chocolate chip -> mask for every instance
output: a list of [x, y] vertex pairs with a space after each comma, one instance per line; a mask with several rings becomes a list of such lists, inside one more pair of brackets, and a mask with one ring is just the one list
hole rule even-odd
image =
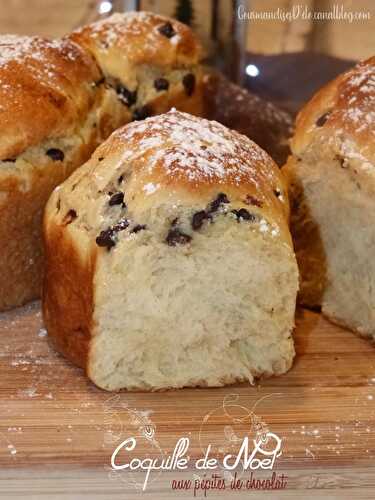
[[121, 184], [123, 180], [123, 175], [120, 175], [119, 179], [118, 177], [118, 183]]
[[201, 228], [205, 219], [206, 219], [209, 217], [205, 210], [202, 210], [197, 212], [193, 215], [192, 222], [192, 228], [195, 230], [197, 230]]
[[188, 235], [182, 232], [177, 228], [174, 228], [170, 229], [166, 238], [166, 241], [169, 246], [183, 245], [188, 243], [192, 240], [191, 236]]
[[137, 233], [142, 230], [145, 230], [147, 226], [146, 225], [142, 225], [138, 224], [132, 228], [130, 232], [131, 233]]
[[114, 235], [112, 228], [108, 228], [108, 229], [102, 231], [96, 239], [96, 244], [101, 247], [107, 247], [108, 250], [114, 246], [115, 246], [115, 241], [113, 237]]
[[62, 222], [65, 226], [66, 225], [70, 224], [73, 220], [77, 218], [77, 214], [75, 210], [71, 209], [70, 209], [65, 216]]
[[274, 189], [273, 191], [276, 197], [280, 197], [281, 195], [281, 191], [278, 189]]
[[121, 102], [129, 107], [135, 103], [137, 99], [137, 91], [132, 91], [128, 90], [124, 85], [118, 84], [116, 87], [116, 91], [118, 95]]
[[172, 38], [176, 33], [171, 23], [168, 21], [163, 25], [158, 28], [159, 33], [163, 35], [168, 38]]
[[157, 91], [168, 90], [169, 86], [169, 82], [167, 79], [163, 78], [159, 78], [154, 81], [154, 86]]
[[187, 73], [183, 78], [182, 82], [186, 92], [187, 96], [191, 96], [193, 93], [195, 88], [195, 84], [196, 78], [195, 80], [195, 75], [191, 73]]
[[232, 213], [234, 213], [239, 221], [241, 219], [245, 220], [248, 220], [254, 222], [256, 219], [257, 218], [246, 209], [244, 208], [242, 208], [238, 210], [232, 210]]
[[148, 107], [146, 106], [144, 106], [134, 110], [133, 115], [133, 120], [142, 120], [150, 116], [150, 111]]
[[246, 197], [245, 202], [246, 204], [255, 206], [260, 207], [264, 206], [263, 205], [263, 203], [259, 200], [253, 196], [248, 194]]
[[102, 231], [96, 239], [96, 244], [101, 247], [106, 247], [109, 251], [116, 244], [117, 238], [117, 233], [121, 231], [126, 229], [129, 225], [129, 221], [127, 219], [123, 219], [117, 223], [117, 224]]
[[54, 161], [63, 161], [64, 159], [64, 154], [62, 150], [55, 148], [51, 148], [46, 151], [47, 156], [48, 156]]
[[342, 169], [343, 168], [347, 168], [347, 164], [345, 160], [342, 156], [336, 155], [335, 158], [336, 161], [338, 161]]
[[117, 192], [111, 196], [109, 202], [109, 206], [112, 206], [122, 204], [124, 199], [124, 193], [120, 192]]
[[214, 212], [218, 210], [221, 204], [227, 203], [231, 203], [230, 202], [225, 193], [219, 193], [216, 199], [210, 204], [209, 209], [210, 212]]
[[318, 127], [322, 127], [326, 122], [331, 112], [329, 111], [319, 117], [316, 122], [316, 126]]
[[11, 162], [12, 163], [16, 162], [16, 159], [12, 158], [7, 158], [1, 161], [7, 162]]
[[104, 157], [99, 157], [98, 160], [99, 162], [103, 161]]
[[102, 78], [98, 80], [95, 83], [94, 81], [94, 86], [98, 87], [99, 86], [105, 82], [105, 78], [103, 76]]

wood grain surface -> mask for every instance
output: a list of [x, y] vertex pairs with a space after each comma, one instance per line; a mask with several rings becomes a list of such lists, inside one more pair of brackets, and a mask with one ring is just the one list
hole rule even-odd
[[[284, 471], [288, 478], [287, 490], [271, 498], [296, 498], [301, 490], [325, 491], [327, 495], [318, 498], [336, 498], [335, 488], [342, 488], [341, 498], [371, 498], [375, 489], [375, 442], [374, 431], [375, 403], [375, 351], [371, 343], [329, 323], [318, 314], [303, 310], [298, 311], [295, 334], [297, 354], [293, 368], [286, 375], [261, 381], [255, 387], [245, 384], [216, 389], [190, 389], [160, 393], [125, 393], [111, 394], [95, 388], [82, 373], [54, 351], [43, 328], [39, 302], [23, 308], [0, 315], [0, 332], [2, 340], [0, 363], [0, 490], [1, 498], [8, 498], [7, 492], [17, 495], [27, 490], [37, 498], [110, 498], [100, 495], [111, 491], [111, 498], [118, 494], [125, 498], [135, 491], [125, 473], [113, 478], [109, 471], [110, 457], [117, 445], [130, 436], [137, 437], [136, 457], [159, 457], [161, 452], [171, 454], [177, 440], [183, 436], [189, 437], [191, 442], [189, 453], [192, 460], [201, 457], [207, 445], [213, 444], [213, 456], [228, 452], [236, 439], [252, 434], [250, 412], [257, 415], [270, 430], [282, 438], [282, 454], [277, 463], [277, 472]], [[171, 491], [170, 481], [179, 475], [165, 472], [152, 480], [147, 491], [154, 498], [190, 498], [188, 493]], [[80, 489], [70, 496], [64, 496], [76, 483]], [[150, 429], [154, 434], [150, 440], [144, 432]], [[90, 483], [93, 474], [96, 482]]]

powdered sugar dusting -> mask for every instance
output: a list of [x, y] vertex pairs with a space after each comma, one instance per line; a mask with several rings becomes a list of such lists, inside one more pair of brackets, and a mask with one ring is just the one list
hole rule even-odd
[[355, 125], [356, 132], [366, 131], [375, 137], [375, 129], [374, 125], [375, 121], [375, 59], [372, 63], [358, 65], [346, 80], [339, 98], [345, 98], [349, 104], [344, 111], [344, 119]]
[[[119, 139], [128, 145], [124, 155], [119, 162], [142, 156], [147, 159], [148, 170], [150, 174], [156, 169], [162, 169], [168, 177], [182, 179], [194, 184], [201, 183], [227, 183], [239, 186], [243, 182], [257, 185], [262, 179], [275, 184], [278, 168], [272, 168], [272, 161], [264, 151], [246, 137], [228, 129], [219, 123], [198, 118], [173, 110], [164, 115], [150, 118], [142, 122], [134, 122], [118, 132]], [[148, 184], [144, 189], [149, 193], [151, 188]]]
[[[91, 24], [89, 28], [90, 38], [96, 39], [97, 43], [103, 50], [107, 50], [116, 45], [124, 49], [125, 53], [130, 57], [136, 57], [139, 52], [151, 54], [156, 54], [160, 49], [160, 40], [166, 41], [173, 46], [178, 47], [183, 40], [182, 33], [186, 28], [178, 22], [153, 13], [144, 11], [142, 12], [129, 12], [125, 14], [116, 13], [109, 17]], [[159, 28], [167, 22], [171, 22], [175, 33], [172, 37], [167, 37], [160, 33]], [[143, 39], [140, 48], [137, 43], [133, 44], [128, 42], [135, 38]], [[86, 28], [77, 29], [76, 33], [80, 33], [84, 32]]]
[[[17, 73], [19, 67], [27, 67], [28, 73], [28, 78], [34, 78], [43, 81], [46, 85], [52, 82], [57, 82], [61, 77], [61, 58], [77, 63], [82, 56], [80, 52], [73, 44], [66, 41], [60, 40], [49, 40], [37, 37], [33, 37], [13, 35], [0, 35], [0, 68], [2, 72], [0, 79], [0, 91], [10, 96], [19, 88], [25, 84], [21, 80], [15, 82], [14, 77]], [[53, 54], [59, 53], [58, 61]], [[14, 96], [12, 96], [12, 102], [17, 105], [14, 101]]]
[[375, 138], [375, 58], [374, 58], [359, 64], [344, 76], [338, 86], [338, 90], [336, 103], [334, 107], [329, 113], [328, 124], [330, 123], [329, 134], [330, 134], [329, 141], [333, 144], [339, 142], [339, 147], [341, 151], [347, 158], [354, 159], [361, 161], [365, 169], [370, 168], [369, 155], [372, 155], [372, 143]]
[[33, 37], [13, 35], [0, 35], [0, 67], [13, 62], [23, 63], [26, 58], [30, 60], [38, 61], [46, 65], [48, 69], [52, 64], [50, 58], [46, 57], [49, 49], [56, 50], [63, 52], [68, 59], [75, 61], [78, 59], [78, 51], [73, 50], [73, 46], [62, 40], [49, 40], [37, 37]]

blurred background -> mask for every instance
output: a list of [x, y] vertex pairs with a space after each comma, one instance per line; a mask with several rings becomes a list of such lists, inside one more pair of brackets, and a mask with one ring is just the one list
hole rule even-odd
[[[88, 22], [108, 16], [115, 12], [123, 12], [131, 10], [149, 10], [177, 18], [193, 27], [203, 42], [208, 62], [222, 70], [232, 80], [294, 112], [307, 100], [316, 89], [355, 62], [375, 54], [375, 0], [367, 0], [166, 0], [0, 0], [0, 33], [36, 34], [53, 37], [61, 36], [71, 30]], [[362, 13], [364, 18], [350, 21], [346, 19], [328, 19], [316, 20], [308, 19], [303, 13], [336, 12], [336, 14], [353, 12]], [[245, 17], [249, 12], [252, 18]]]
[[[183, 20], [195, 24], [202, 34], [208, 34], [211, 27], [213, 6], [216, 4], [221, 12], [220, 23], [225, 24], [231, 17], [230, 12], [235, 4], [242, 4], [248, 9], [256, 12], [281, 10], [291, 11], [294, 6], [305, 6], [314, 11], [327, 11], [336, 6], [344, 6], [345, 10], [370, 11], [375, 14], [375, 2], [371, 0], [252, 0], [236, 3], [231, 0], [182, 0], [148, 0], [128, 1], [124, 0], [104, 1], [82, 0], [0, 0], [0, 33], [10, 32], [14, 33], [37, 34], [49, 36], [61, 36], [72, 28], [84, 23], [91, 18], [107, 14], [112, 10], [150, 10], [173, 16], [179, 13]], [[359, 59], [371, 56], [374, 52], [375, 40], [375, 15], [370, 20], [352, 22], [336, 21], [332, 22], [326, 21], [316, 22], [300, 19], [289, 22], [278, 20], [252, 20], [248, 25], [246, 44], [248, 50], [265, 54], [272, 54], [307, 49], [331, 54], [342, 58]]]

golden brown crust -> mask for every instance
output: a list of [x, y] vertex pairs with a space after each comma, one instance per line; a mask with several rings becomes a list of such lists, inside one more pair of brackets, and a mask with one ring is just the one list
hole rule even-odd
[[[80, 255], [71, 233], [63, 226], [51, 225], [48, 216], [44, 223], [44, 232], [46, 268], [43, 291], [43, 313], [45, 325], [48, 329], [49, 335], [58, 350], [64, 354], [68, 359], [82, 368], [86, 368], [91, 337], [92, 321], [92, 314], [94, 305], [93, 290], [93, 279], [96, 257], [95, 251], [88, 255]], [[52, 207], [56, 205], [57, 192], [51, 198]]]
[[338, 142], [342, 143], [346, 141], [353, 142], [358, 153], [370, 160], [375, 158], [374, 140], [375, 136], [375, 113], [374, 108], [375, 86], [375, 57], [372, 57], [339, 76], [315, 94], [298, 115], [296, 123], [296, 131], [291, 143], [292, 151], [295, 155], [301, 155], [313, 142], [320, 141]]
[[[276, 220], [280, 211], [287, 220], [289, 213], [288, 199], [282, 201], [274, 194], [276, 189], [286, 193], [284, 179], [275, 163], [264, 151], [248, 138], [213, 121], [203, 120], [183, 113], [172, 111], [147, 123], [147, 128], [135, 123], [114, 133], [111, 140], [103, 145], [104, 154], [110, 155], [122, 150], [125, 142], [138, 158], [143, 156], [146, 163], [155, 153], [157, 158], [151, 173], [142, 168], [142, 162], [135, 164], [135, 174], [138, 180], [139, 190], [149, 183], [164, 185], [171, 189], [183, 189], [192, 197], [211, 197], [212, 187], [222, 186], [229, 194], [244, 199], [248, 195], [256, 195], [261, 191], [263, 200], [262, 209], [272, 211]], [[146, 145], [148, 140], [155, 141], [159, 140], [160, 144], [148, 150], [137, 147], [140, 141]], [[164, 154], [159, 153], [160, 147]], [[232, 144], [229, 150], [227, 144]], [[207, 169], [206, 164], [210, 165]]]
[[13, 35], [0, 36], [0, 121], [2, 125], [2, 131], [0, 143], [0, 159], [14, 158], [29, 147], [35, 145], [49, 137], [56, 137], [69, 134], [83, 121], [94, 100], [95, 90], [92, 84], [100, 78], [100, 73], [92, 58], [77, 45], [68, 40], [60, 41], [51, 41], [37, 37], [21, 37]]
[[[288, 227], [289, 207], [287, 191], [285, 180], [278, 167], [266, 153], [248, 138], [228, 129], [219, 123], [198, 118], [174, 110], [161, 116], [153, 117], [141, 122], [134, 122], [114, 132], [109, 139], [97, 149], [91, 159], [85, 166], [74, 173], [62, 187], [65, 206], [63, 212], [74, 206], [79, 214], [87, 212], [86, 222], [97, 232], [101, 222], [95, 205], [98, 192], [105, 192], [111, 179], [122, 175], [133, 179], [126, 185], [127, 198], [132, 200], [132, 210], [139, 214], [151, 206], [155, 207], [172, 197], [178, 202], [194, 205], [211, 201], [219, 189], [238, 202], [252, 204], [254, 199], [259, 205], [264, 216], [277, 224], [284, 238], [290, 243], [290, 236]], [[93, 205], [89, 210], [85, 201], [88, 197]], [[116, 165], [116, 169], [107, 167], [112, 163]], [[148, 194], [149, 185], [152, 192]], [[144, 168], [147, 164], [153, 167]], [[103, 163], [100, 158], [107, 159]]]
[[[79, 29], [70, 34], [69, 38], [89, 50], [104, 68], [105, 73], [112, 74], [111, 68], [145, 65], [164, 67], [179, 67], [198, 63], [200, 55], [200, 46], [195, 36], [190, 28], [175, 20], [149, 12], [133, 12], [125, 14], [115, 14], [110, 17]], [[170, 25], [173, 31], [160, 32], [166, 25]]]

